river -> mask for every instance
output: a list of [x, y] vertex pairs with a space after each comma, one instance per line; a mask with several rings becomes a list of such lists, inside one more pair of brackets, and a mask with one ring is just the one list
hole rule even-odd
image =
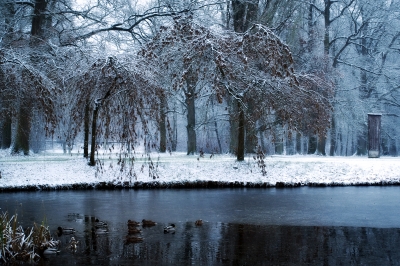
[[[185, 265], [192, 264], [213, 265], [252, 264], [291, 265], [306, 264], [310, 265], [331, 264], [365, 264], [396, 265], [400, 259], [400, 187], [390, 186], [350, 187], [317, 187], [249, 189], [204, 189], [100, 190], [15, 192], [0, 193], [0, 211], [18, 215], [18, 221], [25, 227], [44, 222], [54, 234], [54, 238], [61, 240], [61, 251], [58, 255], [47, 257], [40, 263], [44, 265], [73, 265]], [[143, 243], [125, 243], [128, 234], [127, 223], [129, 219], [134, 220], [151, 219], [158, 223], [152, 227], [140, 227]], [[74, 236], [79, 242], [77, 250], [73, 252], [65, 248], [72, 235], [57, 236], [55, 233], [58, 226], [71, 227], [76, 230]], [[108, 223], [108, 233], [103, 235], [95, 235], [91, 232], [95, 217]], [[175, 233], [164, 234], [163, 227], [173, 222], [176, 226]], [[195, 226], [195, 220], [203, 219], [203, 225]]]

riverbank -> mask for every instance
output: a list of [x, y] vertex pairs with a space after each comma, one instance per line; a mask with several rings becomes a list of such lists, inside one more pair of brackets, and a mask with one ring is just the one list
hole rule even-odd
[[220, 155], [188, 156], [182, 153], [164, 154], [153, 153], [150, 160], [146, 155], [136, 156], [134, 164], [130, 168], [127, 163], [122, 171], [117, 159], [113, 159], [106, 156], [100, 157], [101, 164], [95, 167], [88, 166], [87, 161], [81, 154], [68, 155], [55, 152], [49, 152], [28, 156], [12, 156], [4, 150], [0, 154], [0, 191], [31, 190], [79, 189], [152, 188], [203, 188], [226, 187], [276, 187], [370, 185], [400, 185], [400, 157], [383, 157], [374, 159], [365, 157], [354, 156], [350, 157], [332, 157], [308, 155], [286, 156], [266, 156], [264, 164], [252, 156], [247, 156], [243, 162], [237, 162], [235, 157], [230, 155]]

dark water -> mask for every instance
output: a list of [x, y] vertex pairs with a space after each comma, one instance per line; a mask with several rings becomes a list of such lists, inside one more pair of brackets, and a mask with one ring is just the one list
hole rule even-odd
[[[82, 191], [27, 192], [15, 193], [0, 193], [0, 210], [18, 214], [18, 220], [24, 227], [45, 221], [54, 233], [54, 238], [61, 240], [61, 252], [42, 261], [43, 265], [191, 265], [263, 265], [400, 265], [400, 187], [349, 187], [315, 188], [303, 187], [290, 189], [246, 189], [148, 190]], [[157, 222], [157, 226], [146, 228], [139, 227], [142, 231], [140, 235], [144, 240], [140, 243], [124, 243], [128, 232], [126, 223], [128, 219], [136, 220], [149, 219]], [[74, 253], [66, 248], [71, 235], [55, 236], [57, 226], [76, 228], [75, 238], [80, 241], [77, 249]], [[91, 233], [95, 217], [107, 222], [109, 232], [104, 235], [95, 235]], [[176, 234], [164, 234], [163, 227], [170, 223], [176, 224]], [[199, 227], [193, 223], [198, 219], [202, 219], [205, 223]]]

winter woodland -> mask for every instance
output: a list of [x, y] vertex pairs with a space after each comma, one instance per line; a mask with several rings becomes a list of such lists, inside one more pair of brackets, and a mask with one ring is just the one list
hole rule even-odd
[[117, 152], [121, 165], [137, 151], [182, 152], [189, 154], [234, 154], [240, 162], [246, 154], [313, 154], [335, 156], [367, 155], [367, 113], [382, 113], [381, 154], [397, 156], [399, 152], [400, 72], [398, 62], [400, 58], [400, 1], [334, 0], [236, 0], [226, 1], [204, 0], [151, 0], [139, 3], [134, 0], [99, 0], [95, 1], [59, 0], [0, 0], [0, 147], [16, 154], [38, 153], [58, 144], [66, 153], [79, 150], [92, 166], [96, 164], [96, 151]]

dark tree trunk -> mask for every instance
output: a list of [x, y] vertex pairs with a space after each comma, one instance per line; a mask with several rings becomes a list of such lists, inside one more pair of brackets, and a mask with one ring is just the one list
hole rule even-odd
[[160, 130], [160, 144], [159, 151], [163, 153], [167, 152], [166, 151], [167, 141], [167, 137], [166, 118], [166, 105], [167, 105], [165, 96], [163, 96], [161, 97], [160, 116], [160, 120], [159, 124]]
[[96, 103], [93, 113], [92, 123], [91, 142], [91, 149], [89, 165], [91, 166], [95, 166], [96, 164], [95, 160], [96, 144], [96, 132], [97, 122], [98, 112], [100, 105]]
[[395, 140], [391, 140], [389, 148], [389, 155], [392, 156], [397, 156], [397, 152], [398, 154], [397, 149], [396, 142]]
[[15, 13], [16, 15], [15, 5], [13, 2], [9, 1], [2, 1], [2, 3], [0, 3], [0, 8], [2, 9], [4, 17], [4, 28], [1, 29], [4, 30], [2, 41], [2, 47], [6, 47], [10, 45], [15, 36], [14, 36], [16, 32], [14, 28], [15, 24], [13, 21], [14, 19]]
[[6, 149], [10, 148], [12, 140], [12, 121], [10, 116], [6, 116], [2, 126], [2, 135], [1, 133], [2, 138], [1, 147], [2, 149]]
[[[363, 102], [364, 101], [365, 101], [371, 97], [372, 89], [370, 84], [368, 81], [367, 71], [361, 71], [360, 76], [360, 83], [359, 96]], [[357, 155], [366, 155], [367, 153], [367, 141], [368, 129], [366, 125], [362, 125], [362, 130], [358, 133], [357, 138]], [[368, 44], [366, 38], [362, 38], [361, 41], [361, 52], [362, 58], [367, 58], [368, 56]], [[368, 34], [368, 23], [364, 22], [366, 23], [364, 29], [364, 34]]]
[[335, 121], [332, 114], [331, 125], [331, 129], [330, 150], [329, 155], [332, 156], [334, 156], [336, 151], [337, 142], [336, 135], [336, 126]]
[[326, 136], [324, 135], [320, 136], [318, 136], [317, 141], [317, 151], [316, 151], [318, 155], [322, 155], [325, 156], [326, 154], [325, 148], [326, 142]]
[[30, 137], [31, 121], [31, 108], [30, 104], [22, 104], [20, 108], [19, 113], [18, 123], [14, 146], [13, 148], [13, 152], [16, 153], [23, 152], [25, 156], [26, 155], [29, 155], [29, 147], [30, 149], [29, 142]]
[[233, 23], [234, 31], [237, 32], [241, 32], [241, 33], [245, 31], [245, 21], [245, 16], [246, 4], [243, 2], [245, 1], [237, 0], [232, 0], [232, 7], [233, 13], [232, 17], [233, 19]]
[[187, 154], [195, 154], [196, 152], [196, 136], [195, 127], [196, 123], [195, 118], [195, 102], [194, 89], [195, 88], [191, 87], [187, 94], [186, 98], [187, 108]]
[[176, 107], [174, 103], [173, 121], [172, 134], [171, 149], [174, 153], [176, 151], [177, 147], [178, 138], [177, 137], [178, 133], [177, 132], [177, 118]]
[[357, 139], [357, 149], [356, 154], [360, 156], [363, 156], [367, 154], [367, 138], [368, 132], [367, 134], [367, 129], [364, 125], [361, 132], [361, 133], [358, 134]]
[[219, 134], [217, 121], [217, 117], [215, 116], [214, 103], [213, 99], [211, 97], [211, 102], [212, 110], [214, 118], [214, 122], [215, 132], [217, 140], [218, 147], [219, 149], [219, 153], [222, 153], [222, 147], [220, 138]]
[[281, 140], [280, 142], [275, 142], [275, 154], [277, 154], [282, 155], [284, 150], [284, 144]]
[[46, 17], [45, 13], [48, 1], [44, 0], [36, 0], [34, 6], [34, 14], [32, 19], [31, 34], [33, 36], [42, 36], [43, 34], [43, 25], [44, 27], [46, 21]]
[[308, 26], [308, 44], [307, 48], [308, 52], [312, 52], [314, 50], [315, 38], [315, 31], [314, 16], [314, 12], [313, 12], [315, 0], [311, 0], [308, 10], [308, 22], [307, 20]]
[[84, 158], [88, 158], [89, 154], [88, 150], [89, 142], [89, 137], [90, 125], [89, 127], [90, 119], [90, 107], [89, 103], [86, 103], [85, 107], [84, 122], [84, 148], [83, 146], [84, 152]]
[[[248, 119], [245, 124], [245, 152], [248, 153], [256, 153], [256, 149], [257, 147], [258, 141], [255, 123], [249, 119]], [[254, 109], [254, 105], [253, 107], [254, 102], [250, 99], [248, 100], [247, 109], [248, 114], [252, 114]]]
[[243, 108], [240, 101], [238, 101], [239, 116], [238, 119], [239, 120], [238, 124], [238, 139], [237, 156], [237, 160], [240, 161], [244, 161], [245, 149], [245, 126], [244, 128], [245, 122], [245, 117]]
[[317, 137], [315, 136], [310, 136], [309, 138], [309, 142], [307, 154], [315, 154], [317, 150]]
[[[329, 55], [330, 51], [330, 34], [329, 36], [330, 30], [330, 25], [331, 21], [330, 16], [330, 8], [333, 2], [330, 0], [325, 0], [324, 19], [325, 26], [324, 37], [324, 51], [326, 55]], [[321, 155], [326, 155], [325, 147], [326, 141], [326, 136], [321, 134], [318, 138], [316, 146], [316, 154]], [[332, 119], [333, 121], [333, 117], [332, 115]]]
[[261, 130], [259, 130], [259, 137], [261, 149], [265, 154], [266, 152], [266, 147], [264, 137], [264, 132]]
[[[22, 152], [26, 155], [29, 155], [30, 143], [30, 139], [32, 116], [32, 99], [29, 93], [30, 88], [27, 88], [28, 92], [20, 102], [20, 108], [18, 116], [18, 122], [16, 135], [14, 144], [13, 148], [13, 152], [16, 153]], [[43, 31], [45, 15], [47, 4], [47, 0], [36, 0], [34, 4], [34, 12], [32, 20], [31, 31], [31, 45], [32, 52], [30, 60], [32, 61], [33, 65], [40, 60], [33, 53], [35, 50], [35, 44], [39, 39], [43, 39]], [[29, 75], [23, 72], [21, 77], [29, 78]]]
[[295, 143], [293, 137], [294, 136], [289, 134], [287, 137], [286, 144], [286, 155], [292, 155], [296, 154], [295, 149]]
[[324, 17], [324, 50], [326, 54], [329, 54], [330, 42], [330, 35], [329, 37], [331, 19], [330, 18], [330, 8], [333, 2], [334, 1], [329, 0], [325, 0]]
[[381, 137], [381, 115], [379, 114], [368, 114], [368, 157], [372, 158], [376, 158], [380, 157]]
[[[244, 160], [245, 146], [246, 141], [245, 140], [246, 135], [245, 132], [247, 130], [247, 140], [251, 143], [248, 143], [248, 149], [255, 150], [255, 145], [253, 144], [257, 142], [257, 137], [255, 129], [251, 128], [251, 124], [248, 124], [249, 127], [246, 129], [245, 116], [243, 108], [242, 103], [239, 103], [238, 108], [239, 115], [238, 120], [239, 125], [238, 126], [234, 119], [231, 119], [230, 128], [231, 137], [230, 145], [231, 153], [233, 147], [237, 147], [236, 154], [239, 161]], [[232, 0], [232, 14], [234, 30], [236, 32], [242, 33], [249, 29], [256, 20], [257, 19], [258, 5], [259, 0]], [[232, 110], [236, 109], [234, 107], [230, 109]], [[238, 133], [236, 133], [236, 129], [238, 129]], [[233, 140], [237, 137], [237, 141]], [[234, 106], [235, 105], [235, 101], [233, 101]]]
[[258, 0], [232, 0], [232, 6], [233, 16], [232, 14], [233, 21], [234, 31], [242, 33], [246, 31], [252, 24], [256, 20], [257, 16], [258, 8]]
[[92, 125], [91, 148], [90, 158], [89, 165], [91, 166], [95, 166], [96, 164], [95, 160], [96, 144], [96, 132], [97, 124], [98, 112], [101, 105], [107, 98], [111, 96], [111, 92], [109, 89], [103, 98], [97, 99], [95, 101], [95, 107], [93, 111]]
[[195, 114], [196, 116], [195, 104], [196, 92], [197, 78], [197, 74], [190, 65], [188, 69], [188, 74], [186, 78], [186, 91], [185, 93], [187, 109], [187, 155], [191, 154], [195, 154], [197, 151], [196, 143], [197, 143], [196, 137], [196, 133], [195, 129], [196, 123]]
[[383, 137], [385, 138], [382, 138], [380, 145], [382, 155], [384, 156], [388, 156], [389, 154], [389, 145], [390, 141], [389, 140], [387, 137]]
[[295, 146], [296, 151], [294, 151], [298, 154], [301, 154], [302, 153], [301, 146], [301, 133], [297, 132], [296, 135], [296, 148]]
[[[14, 5], [12, 2], [6, 2], [1, 4], [0, 3], [0, 8], [2, 8], [5, 14], [4, 21], [4, 30], [5, 34], [3, 35], [2, 44], [4, 46], [8, 46], [13, 39], [14, 29], [13, 25], [12, 20], [15, 14]], [[12, 135], [12, 122], [10, 114], [5, 113], [1, 131], [1, 149], [7, 149], [11, 147]], [[0, 84], [5, 90], [6, 84], [2, 83], [6, 80], [6, 75], [2, 69], [0, 69]], [[8, 96], [2, 95], [1, 97], [3, 101], [7, 101]]]
[[238, 118], [237, 116], [239, 111], [238, 106], [237, 100], [232, 97], [231, 97], [229, 110], [230, 116], [229, 124], [230, 126], [230, 133], [229, 152], [236, 155], [237, 155], [238, 141], [238, 126], [239, 128], [238, 122]]

